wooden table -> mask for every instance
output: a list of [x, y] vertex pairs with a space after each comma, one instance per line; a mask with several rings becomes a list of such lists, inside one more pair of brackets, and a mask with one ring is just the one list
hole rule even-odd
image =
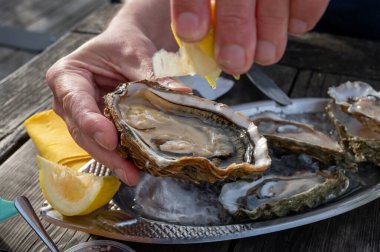
[[[38, 170], [35, 159], [37, 152], [22, 126], [22, 122], [34, 113], [51, 107], [51, 94], [44, 80], [46, 70], [58, 59], [76, 48], [102, 31], [120, 6], [114, 5], [107, 5], [91, 15], [70, 33], [63, 37], [52, 46], [0, 82], [0, 197], [11, 200], [19, 195], [25, 195], [30, 199], [35, 209], [40, 209], [43, 199], [38, 183]], [[284, 58], [279, 64], [264, 69], [292, 98], [301, 97], [326, 97], [327, 87], [349, 80], [363, 80], [372, 84], [376, 89], [380, 91], [380, 43], [376, 42], [314, 33], [310, 33], [304, 36], [291, 38]], [[227, 252], [258, 251], [380, 251], [380, 199], [354, 210], [330, 219], [292, 229], [250, 238], [213, 243], [182, 245], [164, 245], [142, 244], [128, 242], [126, 243], [137, 251], [223, 251]], [[11, 251], [48, 251], [42, 243], [21, 217], [15, 217], [0, 225], [0, 249]], [[99, 238], [85, 233], [63, 228], [43, 222], [48, 232], [62, 250], [78, 243]], [[257, 90], [248, 84], [243, 79], [234, 87], [232, 91], [220, 100], [228, 104], [233, 104], [265, 99]]]

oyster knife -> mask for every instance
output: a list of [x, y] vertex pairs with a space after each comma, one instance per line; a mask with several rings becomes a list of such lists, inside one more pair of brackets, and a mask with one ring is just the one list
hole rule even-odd
[[246, 74], [246, 75], [251, 82], [262, 92], [271, 99], [281, 105], [288, 105], [293, 104], [291, 100], [274, 81], [267, 76], [257, 65], [253, 65], [250, 69]]

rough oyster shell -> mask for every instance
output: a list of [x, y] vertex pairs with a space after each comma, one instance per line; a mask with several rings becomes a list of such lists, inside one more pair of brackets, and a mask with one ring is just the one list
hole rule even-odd
[[214, 182], [220, 180], [237, 178], [260, 173], [266, 170], [270, 163], [266, 141], [258, 132], [257, 127], [244, 116], [234, 112], [225, 105], [209, 101], [195, 96], [169, 91], [158, 84], [146, 81], [121, 84], [115, 92], [108, 94], [105, 98], [105, 115], [113, 121], [120, 135], [119, 150], [123, 157], [132, 159], [139, 168], [155, 176], [167, 176], [190, 179], [194, 181], [203, 181]]
[[369, 127], [358, 120], [352, 116], [342, 111], [341, 107], [333, 102], [329, 102], [326, 108], [329, 116], [335, 124], [339, 135], [341, 145], [348, 151], [352, 153], [355, 157], [356, 161], [360, 162], [365, 161], [369, 161], [374, 163], [380, 166], [380, 133], [376, 132], [372, 130], [373, 128]]
[[367, 126], [373, 130], [380, 133], [380, 92], [378, 92], [374, 89], [369, 84], [362, 82], [358, 81], [356, 82], [347, 82], [342, 84], [337, 87], [329, 87], [328, 93], [334, 100], [336, 104], [340, 106], [344, 112], [350, 114], [357, 119], [363, 124]]
[[329, 200], [337, 197], [345, 192], [349, 185], [349, 181], [342, 171], [335, 172], [325, 171], [319, 171], [315, 173], [307, 171], [299, 172], [291, 176], [285, 176], [267, 175], [258, 180], [250, 182], [245, 181], [241, 181], [225, 184], [218, 199], [227, 211], [235, 216], [245, 215], [252, 219], [278, 217], [284, 216], [291, 212], [298, 212], [302, 210], [315, 207]]

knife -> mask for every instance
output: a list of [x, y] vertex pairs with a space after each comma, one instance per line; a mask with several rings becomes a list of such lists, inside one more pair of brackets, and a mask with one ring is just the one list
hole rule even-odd
[[253, 65], [250, 69], [246, 74], [246, 75], [251, 82], [262, 92], [268, 97], [276, 102], [281, 105], [288, 105], [292, 104], [292, 102], [290, 98], [282, 91], [275, 82], [271, 79], [261, 70], [259, 66], [255, 65]]
[[196, 75], [193, 76], [184, 76], [176, 77], [179, 81], [183, 83], [187, 86], [193, 89], [194, 94], [207, 99], [210, 100], [215, 100], [217, 99], [229, 91], [234, 85], [234, 81], [221, 77], [218, 78], [216, 82], [216, 87], [215, 89], [211, 88], [209, 84], [206, 79]]

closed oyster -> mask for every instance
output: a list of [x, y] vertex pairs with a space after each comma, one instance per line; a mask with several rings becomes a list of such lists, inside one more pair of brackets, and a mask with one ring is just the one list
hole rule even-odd
[[334, 100], [337, 105], [341, 107], [342, 111], [343, 111], [353, 116], [363, 124], [367, 126], [373, 130], [380, 133], [380, 93], [374, 89], [367, 83], [356, 81], [358, 82], [347, 82], [342, 84], [337, 87], [329, 87], [328, 93]]
[[313, 208], [329, 200], [337, 197], [345, 192], [349, 185], [349, 181], [342, 171], [332, 172], [327, 170], [314, 172], [306, 171], [301, 171], [289, 176], [268, 175], [251, 182], [241, 181], [225, 184], [218, 199], [227, 211], [235, 216], [240, 216], [245, 215], [252, 219], [278, 217], [284, 216], [292, 212], [298, 212], [306, 209]]
[[342, 111], [341, 107], [333, 102], [330, 102], [326, 108], [328, 114], [335, 124], [339, 135], [341, 145], [348, 151], [352, 153], [355, 157], [356, 161], [360, 162], [365, 161], [369, 161], [374, 163], [380, 166], [380, 133], [373, 130], [373, 128], [363, 123], [353, 116]]
[[242, 115], [234, 112], [225, 105], [217, 103], [194, 96], [167, 90], [158, 84], [146, 81], [128, 83], [120, 85], [115, 92], [108, 94], [105, 98], [105, 115], [114, 122], [119, 133], [119, 150], [123, 157], [132, 159], [139, 168], [155, 176], [167, 176], [190, 179], [194, 181], [201, 181], [214, 182], [219, 180], [234, 179], [260, 173], [266, 170], [270, 163], [267, 147], [266, 139], [259, 134], [256, 126]]

